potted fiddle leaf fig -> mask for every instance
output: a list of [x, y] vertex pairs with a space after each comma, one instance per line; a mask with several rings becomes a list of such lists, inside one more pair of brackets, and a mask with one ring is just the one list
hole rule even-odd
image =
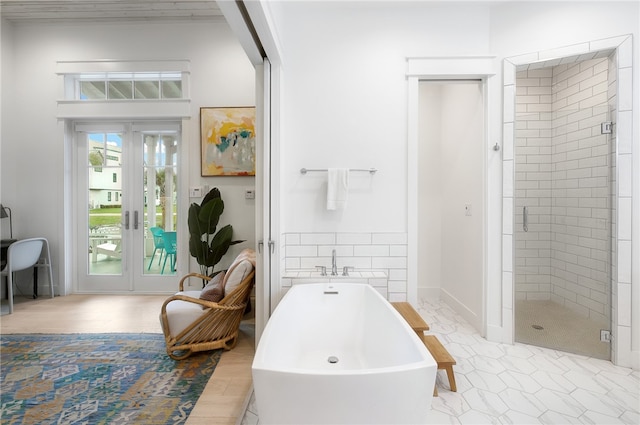
[[221, 215], [224, 210], [224, 203], [218, 188], [213, 188], [204, 198], [200, 204], [192, 203], [189, 208], [188, 217], [188, 226], [190, 235], [189, 240], [189, 247], [190, 255], [194, 257], [199, 264], [201, 273], [206, 276], [212, 274], [216, 265], [226, 253], [231, 246], [245, 241], [243, 240], [233, 240], [233, 227], [229, 224], [217, 230], [218, 223]]

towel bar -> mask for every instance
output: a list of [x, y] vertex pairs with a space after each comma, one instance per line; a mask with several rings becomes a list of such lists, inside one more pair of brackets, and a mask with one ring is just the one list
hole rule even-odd
[[[368, 172], [372, 175], [376, 173], [378, 169], [372, 168], [368, 169], [349, 169], [350, 172]], [[325, 172], [329, 170], [327, 169], [313, 169], [301, 168], [300, 171], [301, 174], [306, 174], [309, 172]]]

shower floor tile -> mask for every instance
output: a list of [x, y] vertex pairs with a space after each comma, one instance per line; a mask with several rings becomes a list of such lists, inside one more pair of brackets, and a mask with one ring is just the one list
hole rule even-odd
[[550, 300], [524, 301], [520, 300], [515, 303], [515, 338], [516, 342], [559, 350], [606, 360], [610, 360], [610, 343], [600, 342], [600, 329], [610, 329], [608, 323], [591, 320], [572, 311]]

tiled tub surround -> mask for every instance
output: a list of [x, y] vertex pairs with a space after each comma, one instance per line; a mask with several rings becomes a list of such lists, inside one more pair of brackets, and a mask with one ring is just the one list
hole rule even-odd
[[[609, 322], [611, 223], [611, 170], [613, 149], [610, 135], [601, 134], [601, 123], [611, 120], [609, 110], [609, 85], [616, 83], [609, 78], [609, 59], [605, 57], [544, 68], [524, 70], [517, 73], [516, 85], [515, 194], [515, 238], [516, 242], [515, 271], [515, 300], [551, 300], [571, 309], [586, 317], [605, 323]], [[528, 208], [528, 232], [523, 231], [523, 207]]]
[[[316, 266], [326, 266], [328, 276], [324, 276], [328, 282], [331, 278], [344, 279], [342, 272], [345, 266], [355, 268], [350, 270], [348, 279], [368, 283], [374, 287], [386, 298], [391, 301], [407, 301], [407, 233], [286, 233], [285, 238], [281, 295], [294, 283], [294, 279], [321, 278], [320, 273], [315, 271]], [[332, 255], [335, 248], [338, 276], [330, 276]]]
[[323, 276], [320, 272], [313, 270], [289, 270], [285, 271], [281, 278], [282, 286], [282, 295], [294, 285], [309, 283], [347, 282], [368, 284], [378, 291], [386, 298], [388, 294], [388, 281], [387, 274], [383, 271], [350, 271], [348, 276], [342, 276], [342, 269], [340, 269], [337, 276], [331, 276], [329, 268], [327, 275]]

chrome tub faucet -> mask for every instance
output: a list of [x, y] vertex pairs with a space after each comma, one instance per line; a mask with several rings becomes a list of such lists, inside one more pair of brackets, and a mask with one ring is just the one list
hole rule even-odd
[[338, 275], [336, 257], [336, 251], [334, 248], [332, 251], [332, 267], [331, 274], [332, 276], [336, 276]]

